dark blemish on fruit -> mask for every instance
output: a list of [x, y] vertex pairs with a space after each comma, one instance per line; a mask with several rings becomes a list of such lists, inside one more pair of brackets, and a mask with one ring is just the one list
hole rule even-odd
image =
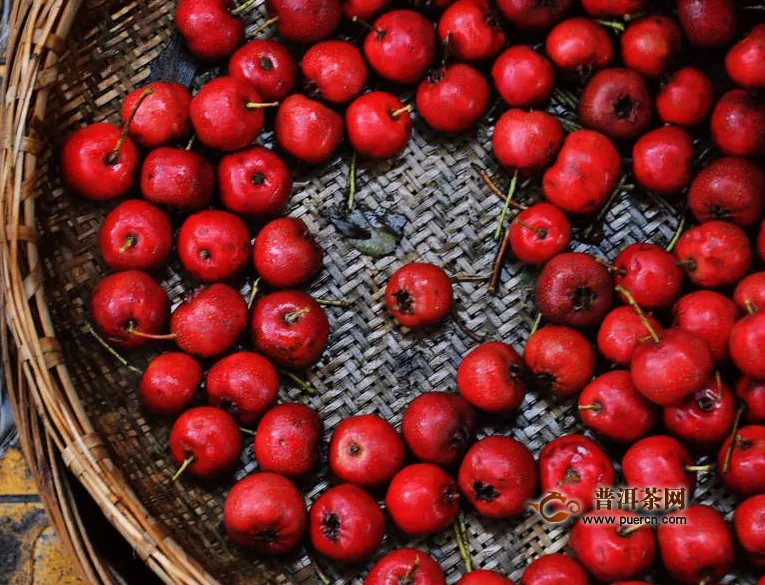
[[564, 477], [557, 485], [562, 486], [580, 482], [581, 478], [580, 474], [573, 468], [568, 468]]
[[595, 293], [592, 289], [586, 286], [579, 286], [573, 291], [572, 300], [573, 310], [577, 312], [586, 311], [594, 304], [597, 295]]
[[325, 537], [335, 542], [339, 541], [339, 536], [341, 525], [339, 518], [335, 513], [329, 513], [324, 516], [321, 523], [322, 527], [322, 531]]
[[395, 298], [396, 302], [396, 307], [398, 311], [403, 313], [410, 314], [414, 314], [413, 305], [414, 300], [412, 296], [408, 291], [404, 290], [400, 290], [393, 293], [393, 297]]
[[260, 55], [260, 65], [263, 70], [268, 71], [273, 70], [274, 66], [273, 62], [268, 56], [264, 55]]
[[254, 185], [259, 186], [265, 184], [266, 180], [265, 174], [258, 172], [254, 173], [251, 177], [251, 183]]
[[498, 491], [492, 485], [484, 483], [480, 481], [476, 481], [473, 485], [473, 491], [474, 489], [476, 500], [484, 502], [491, 502], [497, 499], [500, 495]]

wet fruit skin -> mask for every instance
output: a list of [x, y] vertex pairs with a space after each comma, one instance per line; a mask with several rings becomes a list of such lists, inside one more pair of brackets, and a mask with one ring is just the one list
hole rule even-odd
[[311, 93], [316, 92], [318, 96], [329, 102], [339, 104], [348, 102], [361, 92], [367, 81], [368, 70], [362, 54], [353, 44], [341, 41], [331, 40], [313, 45], [304, 55], [301, 64], [301, 68], [306, 85]]
[[697, 174], [688, 192], [688, 205], [698, 221], [703, 222], [715, 219], [731, 221], [741, 226], [752, 226], [761, 219], [765, 208], [765, 173], [755, 164], [747, 159], [732, 157], [723, 157], [712, 162]]
[[662, 122], [680, 125], [686, 127], [695, 126], [703, 122], [711, 111], [714, 104], [714, 89], [710, 80], [705, 73], [692, 67], [686, 67], [675, 72], [662, 86], [656, 97], [656, 107], [658, 115]]
[[[658, 408], [644, 399], [634, 387], [629, 372], [622, 370], [614, 370], [597, 377], [585, 387], [578, 399], [579, 413], [584, 424], [608, 439], [621, 443], [630, 444], [647, 435], [655, 425], [658, 418]], [[630, 424], [624, 424], [628, 419]]]
[[653, 435], [637, 442], [628, 449], [622, 460], [622, 471], [627, 485], [641, 488], [652, 487], [667, 489], [685, 488], [688, 501], [692, 498], [695, 488], [697, 476], [695, 471], [687, 471], [686, 467], [694, 465], [693, 458], [686, 448], [677, 439], [664, 435]]
[[612, 306], [613, 300], [613, 282], [607, 268], [595, 261], [594, 257], [583, 253], [573, 252], [558, 255], [546, 264], [537, 280], [536, 297], [538, 306], [544, 317], [551, 322], [580, 328], [594, 327], [599, 323]]
[[621, 54], [626, 66], [644, 75], [654, 77], [662, 75], [669, 71], [678, 59], [682, 43], [682, 32], [674, 19], [665, 16], [656, 15], [645, 17], [629, 25], [621, 37]]
[[553, 0], [541, 3], [537, 0], [498, 0], [497, 5], [504, 17], [520, 29], [547, 29], [560, 20], [574, 5], [574, 0]]
[[634, 578], [643, 574], [650, 568], [656, 555], [656, 539], [649, 525], [626, 535], [623, 531], [626, 525], [619, 525], [621, 517], [638, 518], [636, 513], [624, 511], [611, 511], [601, 510], [588, 512], [588, 516], [617, 517], [616, 525], [577, 522], [572, 529], [569, 543], [577, 558], [598, 581], [609, 582]]
[[765, 380], [765, 364], [763, 360], [763, 348], [765, 348], [765, 312], [755, 312], [746, 316], [737, 322], [731, 329], [729, 343], [730, 354], [734, 363], [743, 374], [758, 380]]
[[752, 28], [748, 35], [731, 48], [725, 58], [725, 68], [730, 78], [739, 86], [750, 88], [765, 88], [765, 24], [758, 24]]
[[459, 496], [456, 482], [441, 468], [432, 464], [420, 463], [405, 467], [393, 477], [386, 495], [386, 507], [394, 522], [399, 529], [410, 535], [422, 535], [435, 533], [446, 529], [453, 523], [459, 512]]
[[550, 392], [557, 396], [568, 396], [578, 393], [587, 385], [594, 375], [596, 358], [594, 350], [589, 340], [576, 330], [568, 327], [550, 325], [540, 329], [528, 338], [524, 352], [524, 358], [534, 385], [541, 392]]
[[284, 403], [271, 408], [261, 419], [256, 431], [254, 445], [254, 454], [261, 470], [278, 473], [290, 477], [304, 477], [314, 469], [318, 461], [318, 446], [324, 431], [324, 424], [317, 414], [308, 406], [298, 403]]
[[521, 443], [509, 437], [496, 436], [483, 439], [472, 446], [465, 456], [459, 470], [458, 480], [460, 491], [481, 516], [492, 518], [508, 518], [523, 512], [527, 507], [528, 501], [536, 492], [538, 477], [537, 465], [531, 452]]
[[664, 426], [674, 435], [690, 446], [704, 449], [718, 446], [728, 436], [733, 425], [736, 414], [736, 405], [734, 396], [731, 390], [723, 383], [718, 384], [716, 379], [712, 378], [705, 384], [703, 388], [687, 398], [680, 405], [664, 408], [663, 413]]
[[211, 162], [197, 152], [167, 147], [161, 147], [150, 152], [145, 159], [141, 169], [140, 182], [141, 193], [148, 200], [157, 205], [162, 205], [181, 210], [200, 210], [208, 205], [215, 191], [215, 173]]
[[453, 57], [461, 61], [481, 61], [493, 58], [501, 51], [506, 41], [506, 36], [488, 1], [484, 0], [458, 0], [447, 8], [439, 19], [437, 27], [438, 36], [442, 43], [449, 39], [450, 47]]
[[385, 534], [386, 520], [382, 511], [374, 499], [362, 489], [351, 484], [344, 484], [331, 488], [322, 494], [310, 509], [310, 533], [312, 545], [318, 552], [335, 561], [350, 563], [361, 562], [371, 557], [379, 547]]
[[592, 70], [602, 69], [612, 61], [614, 56], [614, 50], [610, 37], [604, 28], [592, 20], [585, 18], [570, 18], [556, 25], [549, 34], [546, 41], [546, 53], [556, 66], [561, 70], [576, 72], [586, 78]]
[[453, 305], [453, 295], [451, 281], [446, 273], [441, 268], [431, 264], [423, 263], [410, 263], [399, 268], [389, 279], [385, 292], [385, 299], [388, 309], [400, 324], [409, 328], [417, 328], [435, 324], [441, 321], [451, 313]]
[[677, 4], [678, 16], [682, 28], [691, 45], [697, 47], [716, 47], [729, 44], [733, 40], [737, 27], [736, 1], [732, 0], [679, 0]]
[[193, 402], [201, 385], [203, 377], [203, 371], [199, 362], [189, 355], [179, 352], [167, 352], [152, 359], [144, 371], [139, 388], [139, 396], [142, 406], [154, 414], [162, 416], [172, 416], [180, 414]]
[[471, 351], [460, 363], [457, 373], [457, 387], [462, 397], [479, 410], [490, 413], [502, 413], [512, 411], [520, 405], [525, 394], [525, 365], [518, 352], [509, 345], [498, 341], [490, 341], [482, 344]]
[[390, 552], [380, 559], [371, 569], [364, 581], [364, 585], [400, 585], [405, 578], [409, 578], [411, 585], [445, 585], [444, 573], [436, 561], [425, 552], [410, 548], [404, 548]]
[[590, 130], [579, 130], [567, 135], [555, 162], [543, 175], [543, 188], [545, 196], [550, 202], [572, 214], [589, 214], [601, 209], [616, 186], [621, 172], [621, 159], [613, 143], [603, 134]]
[[412, 120], [408, 111], [402, 111], [404, 105], [397, 96], [387, 92], [373, 91], [359, 96], [347, 108], [345, 118], [347, 132], [350, 143], [360, 155], [373, 158], [389, 158], [399, 155], [407, 145], [412, 132]]
[[692, 174], [691, 164], [693, 157], [692, 139], [688, 132], [679, 127], [671, 126], [665, 126], [648, 132], [639, 138], [633, 146], [633, 170], [636, 180], [644, 187], [662, 195], [671, 195], [680, 191], [690, 183]]
[[719, 288], [733, 285], [743, 278], [750, 268], [752, 260], [752, 251], [748, 238], [741, 228], [730, 222], [713, 220], [687, 230], [680, 238], [675, 249], [675, 254], [683, 266], [690, 280], [698, 286], [706, 288]]
[[538, 265], [543, 264], [568, 249], [571, 241], [571, 223], [565, 214], [554, 205], [542, 202], [533, 205], [519, 213], [511, 223], [509, 229], [509, 233], [511, 249], [518, 260], [526, 264]]
[[376, 415], [369, 414], [354, 416], [344, 419], [334, 431], [329, 448], [329, 466], [332, 472], [343, 481], [369, 488], [379, 487], [387, 484], [402, 467], [406, 453], [404, 442], [394, 428], [387, 421]]
[[[734, 438], [729, 437], [722, 445], [718, 454], [717, 464], [723, 484], [729, 489], [743, 496], [765, 493], [765, 426], [759, 425], [751, 425], [740, 428]], [[730, 448], [733, 443], [727, 471], [724, 471]]]
[[532, 175], [542, 171], [549, 167], [561, 148], [564, 137], [563, 129], [559, 121], [548, 113], [539, 110], [529, 111], [515, 108], [503, 113], [495, 125], [492, 143], [495, 156], [507, 171], [518, 171], [527, 175]]
[[736, 507], [733, 518], [734, 530], [738, 541], [746, 551], [748, 561], [757, 567], [765, 567], [765, 495], [756, 495], [742, 502]]
[[551, 62], [546, 58], [529, 47], [521, 44], [507, 49], [499, 55], [492, 66], [491, 74], [496, 88], [503, 99], [510, 107], [527, 107], [545, 104], [550, 97], [555, 81], [555, 73]]
[[344, 14], [347, 19], [352, 20], [354, 16], [360, 19], [369, 20], [389, 4], [391, 0], [348, 0], [343, 5]]
[[740, 313], [734, 302], [722, 294], [712, 291], [695, 291], [680, 298], [673, 307], [673, 326], [698, 336], [705, 340], [712, 354], [714, 360], [719, 363], [725, 360], [729, 356], [728, 342], [730, 333]]
[[343, 9], [340, 0], [267, 0], [266, 5], [270, 16], [275, 16], [279, 18], [278, 26], [280, 35], [291, 41], [299, 43], [313, 43], [328, 37], [334, 33], [342, 20]]
[[[620, 306], [608, 313], [602, 322], [597, 334], [597, 346], [601, 353], [609, 362], [627, 367], [630, 363], [635, 350], [638, 345], [649, 337], [649, 333], [639, 316], [632, 307]], [[664, 329], [654, 317], [647, 315], [646, 317], [653, 330], [660, 334]]]
[[714, 109], [711, 120], [711, 134], [716, 145], [726, 154], [733, 156], [740, 156], [758, 158], [765, 155], [765, 102], [762, 97], [751, 91], [740, 89], [735, 89], [728, 92], [721, 97]]
[[402, 424], [402, 434], [411, 452], [421, 461], [447, 467], [454, 464], [461, 459], [474, 435], [475, 414], [471, 406], [461, 397], [443, 392], [429, 392], [419, 396], [410, 403], [404, 414]]
[[681, 516], [686, 518], [686, 524], [660, 524], [658, 530], [658, 542], [662, 560], [672, 578], [680, 585], [695, 585], [705, 579], [716, 581], [728, 572], [734, 560], [734, 544], [730, 529], [721, 514], [713, 508], [703, 505], [692, 505], [686, 509], [674, 512], [673, 516]]
[[186, 469], [187, 473], [201, 478], [210, 477], [229, 471], [238, 461], [243, 448], [242, 434], [234, 418], [224, 410], [208, 406], [200, 406], [186, 411], [176, 420], [172, 427], [169, 440], [171, 453], [176, 463], [180, 465], [189, 457], [193, 455], [194, 459]]
[[460, 63], [454, 63], [445, 67], [433, 70], [419, 85], [416, 96], [416, 110], [430, 127], [441, 132], [461, 132], [474, 126], [485, 112], [490, 98], [490, 87], [483, 75], [476, 69], [469, 65]]
[[765, 382], [759, 381], [746, 377], [741, 377], [736, 386], [736, 395], [747, 407], [745, 414], [745, 418], [750, 422], [759, 423], [765, 423]]
[[277, 288], [297, 288], [306, 284], [318, 273], [322, 266], [323, 250], [300, 218], [283, 217], [274, 220], [265, 225], [257, 235], [253, 249], [253, 261], [256, 272], [268, 285]]
[[275, 121], [275, 136], [280, 146], [291, 155], [310, 164], [322, 164], [332, 156], [342, 141], [344, 131], [343, 118], [336, 112], [316, 101], [299, 94], [292, 94], [280, 104]]
[[612, 16], [623, 16], [632, 15], [643, 11], [647, 4], [647, 0], [582, 0], [582, 4], [586, 12], [591, 16], [596, 18], [600, 18]]
[[521, 578], [521, 585], [589, 585], [589, 577], [583, 567], [575, 559], [563, 554], [556, 553], [543, 555], [537, 558], [525, 569]]
[[298, 68], [294, 58], [288, 49], [281, 43], [273, 39], [258, 38], [250, 41], [236, 51], [229, 60], [228, 67], [229, 75], [242, 79], [252, 84], [265, 101], [280, 101], [291, 93], [295, 85], [298, 72]]
[[272, 555], [280, 555], [291, 551], [298, 545], [306, 529], [308, 515], [302, 495], [293, 482], [277, 474], [271, 473], [255, 473], [237, 482], [231, 490], [226, 500], [224, 508], [224, 522], [229, 539], [234, 543], [251, 548], [259, 554]]
[[136, 111], [129, 129], [129, 134], [137, 143], [146, 148], [154, 148], [191, 135], [192, 129], [189, 114], [189, 108], [191, 100], [190, 91], [184, 86], [178, 83], [156, 81], [133, 91], [128, 94], [123, 101], [120, 112], [123, 123], [127, 121], [136, 107], [138, 101], [147, 88], [151, 88], [153, 93], [141, 101], [140, 106]]
[[569, 500], [577, 500], [581, 507], [580, 512], [583, 513], [592, 508], [595, 491], [599, 486], [613, 486], [616, 478], [613, 464], [607, 454], [592, 440], [580, 434], [569, 434], [555, 439], [547, 444], [542, 450], [539, 457], [540, 481], [540, 493], [559, 492]]
[[734, 291], [733, 299], [738, 306], [742, 311], [748, 312], [750, 308], [756, 311], [765, 310], [765, 270], [748, 275], [738, 283]]
[[484, 570], [475, 570], [462, 577], [457, 583], [457, 585], [514, 585], [513, 581], [502, 575], [494, 571]]
[[[616, 285], [621, 286], [629, 290], [631, 294], [640, 307], [646, 310], [658, 310], [668, 308], [679, 295], [683, 280], [683, 271], [677, 266], [674, 256], [663, 248], [654, 244], [645, 243], [643, 244], [632, 244], [626, 247], [614, 261]], [[622, 300], [626, 301], [621, 293]]]
[[244, 39], [244, 23], [229, 12], [234, 6], [233, 0], [183, 0], [178, 3], [175, 14], [175, 22], [189, 49], [194, 55], [203, 60], [213, 62], [222, 60], [228, 57]]

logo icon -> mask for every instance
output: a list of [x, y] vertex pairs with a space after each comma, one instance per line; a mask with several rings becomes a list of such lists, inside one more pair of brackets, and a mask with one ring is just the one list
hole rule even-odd
[[[530, 502], [530, 507], [536, 511], [546, 522], [554, 524], [561, 523], [565, 521], [572, 516], [578, 514], [581, 509], [581, 504], [576, 500], [565, 498], [567, 497], [559, 492], [552, 491], [536, 502]], [[546, 510], [546, 506], [552, 502], [557, 502], [550, 515]], [[568, 511], [563, 510], [564, 506]]]

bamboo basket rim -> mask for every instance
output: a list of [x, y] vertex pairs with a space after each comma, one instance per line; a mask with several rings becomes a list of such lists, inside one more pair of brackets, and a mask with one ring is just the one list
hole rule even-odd
[[[11, 16], [0, 115], [3, 139], [0, 151], [0, 211], [2, 215], [0, 251], [1, 293], [5, 315], [3, 326], [3, 364], [25, 452], [41, 489], [46, 507], [86, 583], [113, 583], [112, 578], [98, 560], [86, 535], [71, 528], [83, 528], [60, 469], [49, 463], [59, 452], [65, 464], [88, 492], [109, 521], [127, 541], [138, 556], [168, 585], [219, 585], [197, 561], [189, 557], [172, 537], [153, 519], [117, 469], [85, 413], [63, 359], [46, 300], [35, 225], [35, 172], [42, 146], [35, 124], [45, 117], [50, 86], [55, 82], [59, 57], [83, 0], [23, 0], [14, 3]], [[38, 414], [43, 425], [31, 423], [22, 416], [27, 410]], [[41, 460], [40, 453], [50, 461]]]

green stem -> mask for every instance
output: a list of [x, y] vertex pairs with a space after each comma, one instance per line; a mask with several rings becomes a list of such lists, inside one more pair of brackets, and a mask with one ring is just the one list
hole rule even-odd
[[312, 396], [316, 395], [316, 389], [312, 385], [295, 374], [286, 370], [278, 369], [279, 374], [283, 375], [290, 380], [296, 385], [309, 395]]
[[507, 214], [511, 205], [514, 194], [516, 190], [518, 175], [518, 170], [516, 169], [513, 174], [499, 219], [497, 225], [494, 236], [494, 241], [499, 241]]
[[543, 316], [541, 312], [539, 312], [535, 320], [532, 328], [530, 332], [530, 336], [536, 333], [541, 323], [542, 319]]
[[352, 306], [353, 302], [348, 300], [340, 299], [315, 299], [319, 305], [326, 306], [335, 307], [348, 308]]
[[348, 211], [352, 211], [355, 205], [356, 191], [357, 154], [357, 150], [354, 150], [352, 156], [348, 176], [348, 192], [347, 205]]
[[672, 252], [676, 246], [683, 232], [685, 226], [686, 220], [685, 213], [681, 217], [675, 232], [672, 238], [668, 244], [667, 243], [666, 249], [668, 252]]
[[185, 471], [195, 460], [194, 455], [189, 455], [183, 462], [179, 469], [175, 473], [172, 477], [171, 480], [172, 483], [175, 483]]
[[651, 325], [642, 309], [639, 305], [630, 291], [626, 288], [618, 284], [614, 289], [625, 298], [629, 306], [633, 308], [638, 315], [642, 323], [651, 336], [655, 343], [659, 343], [660, 339], [654, 328]]
[[109, 353], [123, 365], [131, 371], [139, 375], [143, 374], [142, 370], [131, 364], [111, 346], [97, 333], [89, 322], [85, 322], [85, 326], [87, 330], [99, 343]]

